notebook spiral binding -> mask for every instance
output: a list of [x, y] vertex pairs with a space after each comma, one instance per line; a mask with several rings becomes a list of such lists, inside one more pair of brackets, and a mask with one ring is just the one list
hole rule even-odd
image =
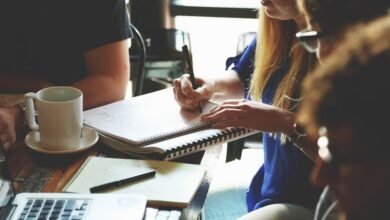
[[149, 145], [147, 144], [152, 144], [153, 142], [168, 138], [177, 136], [185, 134], [201, 129], [205, 128], [210, 126], [210, 124], [206, 122], [199, 122], [189, 126], [179, 129], [172, 131], [161, 133], [157, 135], [152, 136], [141, 139], [140, 141], [142, 144], [142, 146]]
[[203, 150], [204, 148], [221, 143], [229, 141], [232, 141], [239, 138], [242, 135], [246, 135], [244, 136], [259, 132], [251, 129], [241, 128], [236, 128], [238, 127], [234, 128], [229, 128], [220, 132], [220, 133], [212, 136], [186, 143], [181, 145], [177, 147], [166, 151], [166, 153], [165, 158], [169, 160], [172, 159], [191, 153]]

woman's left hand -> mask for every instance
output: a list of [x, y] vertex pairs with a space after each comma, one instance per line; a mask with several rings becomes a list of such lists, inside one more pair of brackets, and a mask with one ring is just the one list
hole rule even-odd
[[202, 116], [202, 121], [210, 122], [214, 128], [240, 127], [258, 130], [266, 132], [286, 132], [294, 121], [295, 114], [292, 112], [278, 108], [274, 106], [255, 101], [243, 100], [233, 100], [229, 101], [226, 101], [207, 114]]

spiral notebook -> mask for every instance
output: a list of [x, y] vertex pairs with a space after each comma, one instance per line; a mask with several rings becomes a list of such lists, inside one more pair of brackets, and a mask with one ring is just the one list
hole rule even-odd
[[[253, 134], [258, 132], [253, 130], [240, 128], [216, 129], [211, 128], [208, 123], [200, 121], [201, 115], [197, 110], [191, 111], [181, 109], [179, 105], [175, 101], [172, 88], [162, 90], [132, 98], [85, 111], [84, 114], [84, 124], [95, 129], [100, 133], [102, 142], [111, 147], [117, 150], [143, 158], [162, 159], [171, 159], [199, 151], [204, 150], [206, 147], [230, 141]], [[207, 113], [218, 105], [211, 102], [202, 103], [202, 114]]]

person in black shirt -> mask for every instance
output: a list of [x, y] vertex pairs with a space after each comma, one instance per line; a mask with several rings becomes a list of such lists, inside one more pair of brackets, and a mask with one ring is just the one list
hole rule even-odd
[[69, 0], [65, 1], [53, 0], [40, 0], [36, 1], [22, 0], [2, 0], [0, 4], [0, 123], [0, 144], [7, 148], [15, 141], [18, 128], [22, 119], [22, 112], [14, 105], [21, 102], [22, 95], [10, 96], [8, 94], [22, 94], [27, 92], [36, 91], [49, 86], [60, 85], [72, 86], [82, 90], [84, 97], [84, 108], [87, 109], [122, 99], [124, 98], [129, 78], [129, 62], [128, 51], [129, 43], [128, 39], [132, 37], [126, 6], [124, 0]]

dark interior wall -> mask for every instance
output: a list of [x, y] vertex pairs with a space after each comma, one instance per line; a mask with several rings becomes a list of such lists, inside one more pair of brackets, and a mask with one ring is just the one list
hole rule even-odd
[[142, 32], [146, 33], [153, 30], [162, 29], [168, 29], [173, 28], [173, 22], [170, 13], [169, 4], [170, 0], [130, 0], [131, 4], [130, 9], [131, 19], [134, 25], [136, 25]]
[[179, 30], [176, 30], [174, 26], [174, 19], [170, 13], [170, 0], [130, 0], [130, 12], [131, 22], [139, 29], [145, 40], [147, 49], [148, 60], [174, 60], [181, 59], [181, 46], [184, 44], [189, 44], [189, 35]]
[[[174, 28], [174, 20], [170, 13], [170, 0], [130, 0], [128, 5], [130, 17], [132, 24], [139, 30], [143, 37], [146, 45], [146, 63], [144, 69], [144, 76], [142, 94], [144, 94], [166, 88], [172, 84], [171, 79], [179, 77], [182, 73], [182, 69], [181, 58], [182, 58], [181, 47], [184, 43], [189, 44], [189, 35]], [[131, 71], [135, 72], [139, 57], [139, 49], [135, 46], [131, 48], [131, 61], [136, 65], [132, 65], [133, 70]]]

